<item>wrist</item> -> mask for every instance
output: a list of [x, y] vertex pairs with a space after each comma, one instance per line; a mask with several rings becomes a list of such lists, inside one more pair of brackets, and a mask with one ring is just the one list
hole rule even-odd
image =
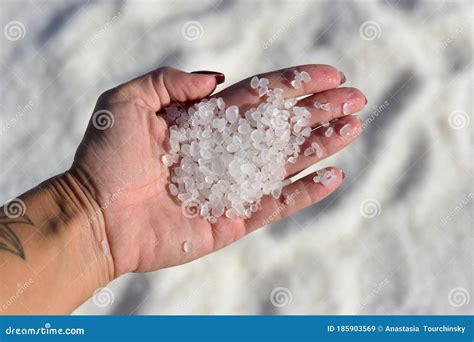
[[90, 297], [96, 289], [106, 286], [113, 279], [114, 268], [106, 233], [103, 212], [89, 191], [81, 185], [77, 177], [68, 171], [48, 181], [47, 191], [51, 202], [52, 216], [56, 215], [56, 219], [61, 229], [60, 235], [61, 247], [67, 249], [70, 259], [68, 263], [71, 267], [71, 271], [80, 277], [86, 299]]
[[[48, 314], [68, 314], [93, 295], [95, 290], [106, 285], [113, 277], [114, 271], [112, 258], [108, 250], [102, 212], [88, 192], [83, 189], [78, 181], [69, 171], [43, 183], [15, 200], [21, 207], [7, 206], [1, 208], [0, 223], [1, 242], [0, 251], [0, 272], [2, 279], [0, 290], [0, 312], [7, 311], [11, 314], [19, 313]], [[16, 285], [28, 283], [28, 289], [22, 288], [21, 297], [17, 298]], [[7, 302], [12, 297], [14, 301]]]

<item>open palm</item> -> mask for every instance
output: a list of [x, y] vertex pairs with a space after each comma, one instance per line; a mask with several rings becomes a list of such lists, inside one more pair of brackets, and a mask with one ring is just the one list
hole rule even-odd
[[[251, 219], [229, 219], [221, 216], [214, 225], [197, 215], [189, 215], [182, 207], [181, 203], [168, 193], [169, 169], [161, 163], [161, 156], [168, 153], [168, 124], [163, 109], [173, 101], [188, 102], [210, 96], [217, 85], [216, 77], [208, 74], [188, 73], [170, 68], [161, 68], [106, 92], [99, 99], [84, 138], [76, 154], [71, 171], [99, 205], [115, 267], [115, 277], [128, 272], [144, 272], [185, 263], [217, 250], [232, 243], [251, 231], [289, 215], [326, 197], [340, 185], [343, 177], [342, 171], [334, 169], [338, 180], [327, 187], [312, 181], [313, 175], [309, 175], [284, 187], [280, 198], [266, 197], [262, 199], [261, 210], [254, 213]], [[362, 127], [357, 116], [349, 115], [362, 109], [366, 103], [364, 95], [355, 88], [339, 88], [344, 76], [334, 68], [326, 65], [304, 65], [296, 68], [309, 73], [312, 81], [297, 89], [292, 88], [288, 80], [294, 69], [290, 68], [260, 75], [270, 80], [270, 87], [284, 89], [286, 97], [305, 97], [297, 104], [307, 108], [311, 113], [311, 126], [316, 128], [304, 144], [303, 149], [316, 141], [321, 148], [320, 153], [308, 156], [300, 155], [296, 163], [287, 165], [288, 178], [318, 161], [338, 151], [358, 136]], [[248, 79], [235, 84], [212, 96], [222, 97], [227, 105], [238, 105], [243, 113], [245, 109], [257, 105], [263, 100], [250, 88]], [[320, 123], [328, 120], [336, 133], [328, 137], [324, 133], [327, 128], [320, 127]], [[331, 110], [314, 107], [314, 101], [331, 104]], [[350, 134], [337, 134], [345, 124], [350, 124]]]

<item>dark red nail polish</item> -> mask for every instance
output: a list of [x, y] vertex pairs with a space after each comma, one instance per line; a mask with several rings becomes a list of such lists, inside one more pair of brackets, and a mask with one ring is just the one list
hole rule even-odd
[[224, 83], [225, 79], [225, 75], [223, 73], [215, 71], [201, 70], [199, 71], [194, 71], [190, 73], [197, 74], [202, 74], [209, 75], [213, 75], [216, 79], [217, 84], [221, 84]]
[[341, 171], [342, 175], [342, 179], [345, 179], [345, 172], [343, 171]]
[[368, 102], [368, 100], [366, 96], [364, 96], [365, 100], [365, 104], [369, 103]]
[[342, 72], [340, 72], [340, 76], [341, 80], [340, 84], [342, 85], [343, 84], [346, 82], [346, 77], [344, 73]]

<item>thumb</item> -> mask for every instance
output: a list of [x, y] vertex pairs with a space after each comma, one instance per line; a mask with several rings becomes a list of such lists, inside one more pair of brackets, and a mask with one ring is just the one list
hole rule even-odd
[[221, 72], [205, 71], [201, 71], [189, 73], [169, 67], [162, 67], [119, 86], [113, 91], [123, 102], [124, 96], [128, 99], [132, 98], [156, 112], [170, 104], [173, 101], [183, 102], [201, 99], [209, 95], [213, 92], [217, 85], [224, 82], [225, 77]]

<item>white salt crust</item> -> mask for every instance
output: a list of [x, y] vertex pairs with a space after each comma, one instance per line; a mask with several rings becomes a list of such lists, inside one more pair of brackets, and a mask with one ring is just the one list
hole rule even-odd
[[[216, 223], [218, 217], [224, 216], [230, 218], [250, 218], [253, 212], [259, 210], [261, 198], [267, 194], [277, 198], [281, 195], [282, 186], [287, 184], [285, 167], [286, 163], [295, 163], [304, 142], [311, 133], [309, 125], [310, 112], [306, 108], [297, 106], [297, 98], [285, 99], [283, 89], [270, 89], [268, 79], [253, 77], [250, 82], [250, 86], [261, 97], [265, 96], [265, 101], [256, 107], [247, 110], [242, 117], [237, 106], [226, 106], [222, 98], [205, 99], [186, 110], [181, 105], [172, 105], [166, 109], [168, 118], [177, 123], [169, 128], [170, 136], [169, 142], [170, 153], [162, 157], [163, 164], [170, 167], [170, 176], [169, 193], [183, 202], [183, 206], [191, 205], [199, 208], [197, 212], [200, 216], [205, 217], [212, 223]], [[301, 83], [311, 81], [308, 73], [295, 71], [295, 79], [291, 82], [295, 88], [300, 87]], [[316, 142], [310, 146], [319, 157], [322, 153], [321, 148]]]

